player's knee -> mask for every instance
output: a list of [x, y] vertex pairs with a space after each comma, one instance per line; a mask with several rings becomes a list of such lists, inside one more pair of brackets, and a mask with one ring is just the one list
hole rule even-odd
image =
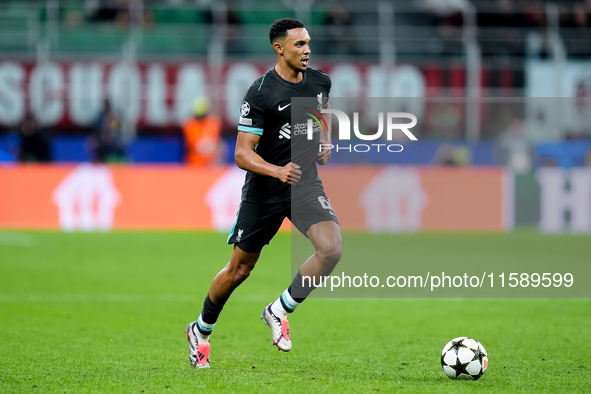
[[339, 242], [323, 246], [318, 252], [320, 258], [324, 264], [332, 265], [336, 265], [340, 261], [342, 254], [342, 247]]
[[237, 285], [241, 283], [249, 277], [251, 272], [253, 268], [247, 265], [240, 265], [242, 266], [238, 267], [234, 273], [233, 278], [234, 281]]

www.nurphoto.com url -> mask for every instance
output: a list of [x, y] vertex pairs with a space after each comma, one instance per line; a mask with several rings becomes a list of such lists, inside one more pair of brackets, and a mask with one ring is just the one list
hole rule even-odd
[[350, 276], [345, 274], [326, 276], [322, 278], [305, 276], [302, 277], [302, 285], [329, 288], [331, 292], [336, 289], [353, 288], [396, 288], [426, 288], [432, 292], [444, 288], [506, 288], [569, 287], [573, 286], [574, 278], [571, 273], [505, 273], [483, 272], [480, 276], [467, 274], [459, 275], [451, 275], [444, 272], [436, 274], [428, 272], [424, 275], [406, 275], [381, 277], [367, 274]]

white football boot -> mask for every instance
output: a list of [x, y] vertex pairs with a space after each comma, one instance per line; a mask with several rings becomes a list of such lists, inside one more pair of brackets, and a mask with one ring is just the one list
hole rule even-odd
[[190, 348], [190, 352], [189, 354], [191, 365], [196, 368], [209, 368], [210, 366], [209, 352], [210, 352], [210, 342], [203, 342], [199, 341], [193, 330], [197, 323], [196, 321], [189, 324], [185, 332]]
[[268, 306], [264, 308], [261, 317], [265, 322], [265, 324], [271, 328], [272, 334], [273, 345], [277, 346], [278, 350], [286, 352], [290, 351], [292, 347], [290, 336], [289, 323], [285, 317], [278, 317], [272, 312], [271, 307], [271, 303]]

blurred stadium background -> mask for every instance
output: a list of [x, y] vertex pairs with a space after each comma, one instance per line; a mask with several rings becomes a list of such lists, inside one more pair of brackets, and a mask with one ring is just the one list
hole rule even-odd
[[[4, 195], [0, 227], [56, 228], [60, 220], [63, 228], [227, 228], [233, 219], [237, 197], [222, 197], [239, 187], [243, 176], [232, 169], [238, 110], [244, 93], [254, 79], [275, 63], [267, 37], [269, 25], [279, 17], [295, 17], [305, 22], [313, 39], [313, 67], [328, 70], [333, 80], [332, 97], [410, 97], [406, 108], [419, 115], [418, 142], [407, 145], [403, 155], [364, 155], [363, 161], [372, 163], [461, 167], [471, 172], [494, 166], [500, 175], [494, 190], [499, 219], [494, 226], [459, 227], [464, 230], [508, 230], [516, 225], [539, 226], [545, 231], [591, 231], [591, 180], [587, 168], [591, 163], [591, 2], [579, 0], [555, 1], [529, 0], [316, 1], [100, 0], [4, 0], [0, 5], [0, 156]], [[100, 178], [105, 186], [113, 176], [116, 187], [99, 187], [107, 206], [120, 206], [114, 218], [104, 217], [86, 225], [74, 223], [55, 207], [72, 203], [72, 192], [57, 192], [72, 168], [80, 170], [79, 178]], [[205, 98], [212, 114], [221, 121], [221, 141], [215, 144], [215, 166], [186, 166], [183, 124], [195, 113], [194, 99]], [[97, 122], [106, 100], [112, 105], [116, 145], [112, 154], [96, 154]], [[148, 174], [144, 183], [129, 168], [116, 166], [106, 174], [91, 175], [92, 166], [75, 167], [92, 161], [123, 163], [168, 169], [161, 182], [169, 186], [154, 190], [158, 172]], [[147, 202], [134, 200], [133, 189], [137, 195], [157, 195], [162, 204], [183, 206], [185, 220], [138, 220], [157, 197]], [[21, 208], [32, 190], [23, 180], [29, 176], [37, 188], [36, 212]], [[13, 166], [20, 161], [50, 162], [59, 166], [37, 168]], [[333, 155], [334, 163], [351, 163], [351, 155]], [[160, 217], [179, 215], [179, 211], [161, 208]], [[187, 216], [187, 203], [203, 201]], [[142, 206], [132, 212], [124, 211], [129, 205]], [[182, 192], [195, 198], [179, 201]], [[467, 179], [457, 178], [458, 183], [468, 188]], [[419, 229], [448, 229], [420, 225]], [[400, 230], [417, 230], [412, 224]]]
[[[535, 297], [589, 296], [588, 239], [571, 233], [591, 234], [591, 2], [579, 0], [396, 0], [392, 1], [132, 0], [1, 0], [0, 5], [0, 333], [0, 391], [174, 392], [215, 391], [370, 392], [557, 392], [590, 391], [589, 298], [557, 299]], [[271, 348], [268, 330], [258, 319], [263, 306], [282, 292], [310, 244], [304, 239], [299, 248], [294, 234], [280, 233], [265, 250], [256, 271], [225, 307], [212, 341], [212, 370], [194, 372], [187, 363], [184, 329], [200, 310], [203, 293], [230, 254], [224, 240], [237, 212], [244, 173], [232, 163], [239, 109], [245, 91], [275, 60], [267, 38], [270, 23], [288, 15], [305, 21], [313, 40], [311, 66], [331, 73], [333, 99], [354, 106], [387, 96], [418, 117], [417, 142], [402, 141], [404, 152], [387, 154], [335, 152], [321, 176], [343, 228], [345, 251], [340, 268], [352, 261], [357, 270], [370, 270], [376, 263], [390, 274], [459, 270], [479, 277], [485, 271], [573, 273], [575, 287], [497, 288], [502, 294], [478, 292], [478, 297], [531, 297], [522, 299], [475, 299], [462, 288], [451, 288], [460, 299], [406, 299], [394, 289], [390, 299], [314, 299], [290, 319], [295, 350], [286, 355]], [[452, 382], [440, 370], [440, 350], [447, 341], [461, 335], [470, 335], [485, 344], [492, 364], [479, 382]], [[205, 117], [210, 134], [194, 141], [194, 132]], [[186, 148], [198, 145], [199, 157], [186, 157]], [[372, 130], [376, 117], [368, 113], [364, 130]]]

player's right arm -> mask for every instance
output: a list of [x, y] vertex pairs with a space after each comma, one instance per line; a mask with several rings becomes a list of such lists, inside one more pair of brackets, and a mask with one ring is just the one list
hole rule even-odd
[[262, 136], [256, 134], [240, 131], [238, 134], [235, 153], [235, 160], [238, 167], [247, 171], [261, 175], [275, 178], [282, 182], [290, 185], [298, 182], [301, 175], [300, 167], [294, 163], [289, 163], [283, 167], [274, 165], [264, 160], [261, 156], [256, 153], [255, 148]]
[[264, 80], [264, 76], [253, 83], [247, 92], [241, 106], [237, 140], [235, 154], [235, 160], [238, 167], [247, 171], [260, 175], [272, 177], [277, 179], [283, 183], [291, 185], [296, 183], [300, 180], [301, 172], [298, 166], [291, 162], [284, 166], [273, 165], [265, 160], [257, 153], [255, 149], [260, 140], [265, 127], [265, 110], [267, 107], [263, 96], [260, 90]]

